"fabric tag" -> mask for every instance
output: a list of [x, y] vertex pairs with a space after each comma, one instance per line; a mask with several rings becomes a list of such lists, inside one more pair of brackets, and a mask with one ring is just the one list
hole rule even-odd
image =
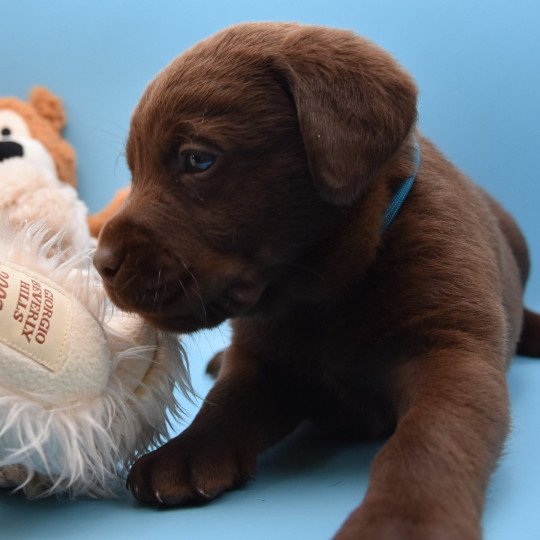
[[43, 277], [5, 262], [0, 262], [0, 342], [18, 351], [53, 372], [59, 372], [67, 360], [67, 337], [71, 322], [72, 299], [56, 285]]

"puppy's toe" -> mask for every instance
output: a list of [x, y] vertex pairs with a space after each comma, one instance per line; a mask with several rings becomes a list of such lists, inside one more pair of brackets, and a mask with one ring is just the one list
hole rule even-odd
[[214, 444], [201, 449], [195, 448], [188, 444], [181, 437], [168, 443], [161, 448], [139, 459], [134, 465], [128, 477], [127, 485], [137, 500], [144, 504], [163, 506], [178, 506], [188, 504], [199, 504], [214, 499], [226, 491], [242, 485], [248, 479], [253, 477], [256, 460], [238, 459], [236, 453], [216, 450]]
[[221, 456], [220, 461], [208, 460], [197, 460], [192, 466], [190, 471], [191, 483], [193, 489], [199, 496], [202, 500], [210, 500], [215, 498], [225, 492], [243, 485], [246, 481], [254, 477], [254, 473], [255, 463], [249, 463], [244, 459], [240, 460], [233, 457], [229, 457]]
[[144, 504], [163, 505], [168, 506], [185, 504], [193, 499], [195, 495], [191, 489], [187, 476], [184, 471], [185, 467], [183, 462], [179, 461], [177, 456], [170, 456], [168, 451], [160, 451], [166, 449], [167, 445], [160, 449], [144, 456], [135, 463], [128, 476], [127, 485], [135, 498], [140, 502]]

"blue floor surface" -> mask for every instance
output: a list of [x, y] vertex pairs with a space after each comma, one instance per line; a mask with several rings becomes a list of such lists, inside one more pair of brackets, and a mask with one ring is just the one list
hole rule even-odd
[[[379, 448], [379, 444], [362, 444], [342, 445], [323, 438], [310, 426], [303, 426], [287, 439], [260, 457], [257, 479], [239, 491], [228, 493], [205, 507], [163, 510], [142, 507], [132, 500], [128, 492], [118, 500], [58, 501], [54, 500], [28, 501], [19, 495], [0, 494], [0, 538], [22, 540], [94, 540], [98, 538], [121, 540], [151, 540], [171, 538], [187, 538], [201, 540], [325, 540], [330, 538], [350, 511], [359, 503], [366, 489], [370, 463]], [[508, 374], [512, 397], [513, 429], [505, 453], [491, 484], [484, 521], [485, 540], [538, 540], [540, 536], [539, 504], [540, 498], [540, 460], [537, 455], [540, 444], [540, 361], [517, 358]], [[195, 390], [203, 397], [209, 389], [213, 381], [203, 373], [207, 359], [226, 344], [228, 337], [227, 327], [211, 332], [200, 333], [186, 340]], [[196, 411], [201, 402], [191, 405], [183, 399], [186, 409], [186, 424]]]

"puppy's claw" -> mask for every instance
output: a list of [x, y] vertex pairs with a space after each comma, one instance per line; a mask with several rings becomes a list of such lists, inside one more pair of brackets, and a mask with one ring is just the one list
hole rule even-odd
[[130, 484], [129, 488], [137, 500], [140, 500], [140, 494], [139, 487], [135, 484], [136, 485], [132, 485]]
[[194, 493], [195, 491], [196, 498], [202, 501], [208, 501], [216, 497], [214, 496], [213, 496], [204, 490], [200, 488], [194, 488]]

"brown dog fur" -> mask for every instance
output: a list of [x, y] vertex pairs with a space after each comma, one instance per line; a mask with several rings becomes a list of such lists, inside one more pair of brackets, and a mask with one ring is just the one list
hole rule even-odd
[[[102, 230], [96, 261], [113, 300], [124, 309], [136, 311], [157, 326], [183, 332], [216, 325], [230, 317], [234, 329], [231, 347], [212, 364], [222, 363], [217, 383], [191, 426], [177, 438], [136, 462], [128, 481], [136, 499], [149, 504], [174, 505], [210, 499], [253, 476], [257, 455], [292, 431], [306, 417], [330, 430], [364, 438], [392, 435], [373, 463], [368, 494], [337, 534], [337, 539], [478, 539], [485, 490], [508, 430], [509, 416], [505, 370], [517, 346], [523, 319], [522, 294], [528, 271], [527, 245], [510, 216], [455, 168], [416, 129], [416, 88], [408, 75], [385, 52], [349, 32], [298, 25], [248, 24], [230, 28], [193, 47], [164, 70], [147, 89], [133, 116], [127, 151], [134, 186], [125, 206]], [[401, 180], [412, 174], [412, 137], [419, 139], [422, 158], [416, 184], [390, 229], [381, 232], [382, 215]], [[216, 163], [205, 173], [188, 173], [178, 165], [179, 151], [188, 147], [216, 154]], [[522, 352], [540, 353], [539, 318], [528, 311]]]

